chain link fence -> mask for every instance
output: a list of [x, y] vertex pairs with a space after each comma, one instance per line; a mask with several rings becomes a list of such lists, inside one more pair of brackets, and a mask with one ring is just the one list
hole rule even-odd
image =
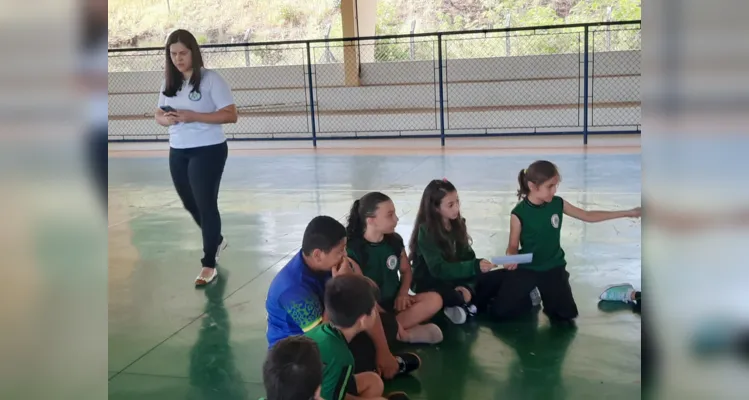
[[446, 129], [470, 132], [498, 132], [530, 128], [567, 128], [579, 126], [581, 66], [583, 28], [570, 32], [500, 32], [477, 35], [449, 35], [444, 38], [445, 79]]
[[641, 71], [641, 32], [639, 27], [623, 26], [599, 27], [591, 28], [590, 34], [591, 40], [590, 46], [591, 58], [591, 127], [639, 127], [641, 119], [640, 101], [641, 97], [640, 81]]
[[[634, 21], [622, 23], [584, 24], [555, 27], [517, 28], [496, 30], [272, 43], [252, 43], [204, 46], [201, 50], [206, 68], [216, 69], [232, 88], [239, 114], [238, 123], [224, 126], [229, 139], [315, 139], [357, 137], [441, 137], [457, 135], [548, 134], [602, 132], [640, 132], [640, 23]], [[109, 52], [109, 140], [164, 140], [168, 138], [167, 130], [153, 121], [167, 53], [163, 49], [114, 49]]]
[[[416, 58], [411, 60], [411, 42], [407, 39], [397, 38], [354, 42], [320, 43], [311, 46], [312, 58], [318, 60], [324, 57], [327, 51], [343, 63], [318, 63], [312, 68], [317, 120], [317, 133], [318, 137], [337, 136], [359, 137], [364, 136], [437, 134], [439, 129], [436, 96], [437, 80], [436, 69], [436, 42], [434, 38], [416, 39], [413, 48]], [[362, 62], [345, 62], [358, 59]]]

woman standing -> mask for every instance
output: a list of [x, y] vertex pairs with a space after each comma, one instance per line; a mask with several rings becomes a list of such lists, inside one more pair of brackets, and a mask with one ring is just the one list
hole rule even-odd
[[228, 153], [226, 138], [221, 125], [237, 122], [237, 112], [231, 91], [227, 83], [217, 72], [203, 68], [203, 60], [195, 37], [187, 30], [176, 30], [167, 38], [166, 51], [165, 81], [162, 87], [155, 117], [158, 123], [169, 128], [170, 140], [169, 166], [174, 186], [184, 206], [190, 213], [202, 231], [204, 257], [200, 260], [203, 267], [195, 282], [196, 286], [207, 285], [217, 276], [216, 263], [220, 252], [228, 245], [221, 233], [221, 221], [218, 206], [218, 192]]

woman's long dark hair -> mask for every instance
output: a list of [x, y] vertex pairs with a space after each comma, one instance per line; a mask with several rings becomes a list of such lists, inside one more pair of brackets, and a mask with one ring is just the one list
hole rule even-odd
[[[450, 232], [445, 227], [439, 209], [442, 201], [446, 195], [457, 191], [454, 185], [446, 180], [432, 180], [424, 190], [409, 243], [409, 258], [413, 261], [418, 255], [418, 233], [421, 226], [425, 226], [428, 234], [432, 236], [438, 247], [442, 248], [445, 259], [455, 262], [457, 249], [471, 246], [471, 239], [467, 232], [465, 219], [459, 214], [457, 219], [450, 221]], [[455, 237], [456, 243], [451, 243], [451, 237]]]
[[192, 87], [192, 92], [200, 93], [201, 69], [203, 66], [203, 61], [199, 46], [195, 37], [188, 30], [178, 29], [171, 33], [167, 39], [165, 49], [165, 54], [166, 58], [165, 65], [165, 88], [163, 94], [168, 97], [174, 97], [183, 85], [184, 77], [171, 60], [170, 51], [170, 46], [176, 43], [180, 43], [191, 50], [192, 62], [192, 74], [190, 80]]
[[360, 199], [354, 202], [349, 213], [346, 230], [347, 230], [347, 236], [349, 240], [363, 237], [366, 226], [366, 218], [370, 217], [374, 217], [376, 211], [381, 203], [391, 201], [391, 200], [388, 196], [380, 192], [371, 192], [366, 194]]

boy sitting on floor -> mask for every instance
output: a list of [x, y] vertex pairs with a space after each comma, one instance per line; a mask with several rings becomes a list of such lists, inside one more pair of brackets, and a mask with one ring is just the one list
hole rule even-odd
[[267, 400], [294, 400], [298, 399], [311, 400], [322, 400], [320, 392], [323, 376], [323, 368], [318, 347], [314, 341], [304, 336], [291, 336], [277, 342], [270, 350], [263, 366], [263, 379]]
[[[327, 282], [324, 293], [324, 307], [329, 321], [319, 325], [305, 334], [317, 343], [323, 364], [323, 378], [321, 396], [327, 400], [382, 399], [383, 383], [379, 375], [373, 372], [364, 372], [354, 375], [354, 358], [349, 348], [348, 344], [355, 336], [372, 328], [378, 317], [378, 312], [376, 306], [377, 290], [366, 277], [355, 274], [342, 274], [334, 277]], [[404, 393], [398, 392], [388, 395], [389, 400], [404, 400], [408, 398]], [[416, 358], [410, 362], [416, 367], [421, 363], [414, 354], [408, 354]]]

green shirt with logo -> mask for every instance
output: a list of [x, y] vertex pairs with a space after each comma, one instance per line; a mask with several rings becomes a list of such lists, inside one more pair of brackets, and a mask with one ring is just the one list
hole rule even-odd
[[304, 334], [315, 341], [318, 346], [323, 366], [323, 380], [321, 390], [321, 397], [327, 400], [342, 400], [353, 383], [354, 358], [348, 346], [348, 342], [340, 331], [328, 323], [324, 323]]
[[566, 265], [565, 254], [561, 246], [561, 231], [564, 213], [563, 214], [564, 202], [561, 197], [555, 196], [551, 202], [538, 205], [533, 204], [526, 198], [520, 201], [514, 208], [511, 213], [517, 216], [521, 223], [520, 244], [519, 254], [533, 253], [532, 263], [520, 264], [517, 267], [540, 271], [545, 271], [557, 267], [562, 267]]
[[417, 242], [418, 246], [417, 254], [414, 255], [413, 268], [413, 290], [417, 293], [438, 289], [442, 290], [449, 287], [462, 286], [475, 287], [476, 277], [480, 274], [480, 262], [471, 246], [460, 246], [454, 234], [450, 233], [448, 238], [449, 244], [453, 249], [454, 257], [448, 258], [444, 249], [439, 246], [435, 240], [433, 235], [425, 225], [420, 225], [418, 232]]
[[348, 256], [358, 263], [363, 274], [374, 281], [378, 285], [380, 293], [379, 303], [384, 304], [392, 302], [397, 297], [400, 287], [399, 272], [402, 252], [404, 248], [404, 243], [402, 237], [396, 233], [386, 236], [380, 243], [371, 243], [360, 237], [351, 239], [347, 244]]

